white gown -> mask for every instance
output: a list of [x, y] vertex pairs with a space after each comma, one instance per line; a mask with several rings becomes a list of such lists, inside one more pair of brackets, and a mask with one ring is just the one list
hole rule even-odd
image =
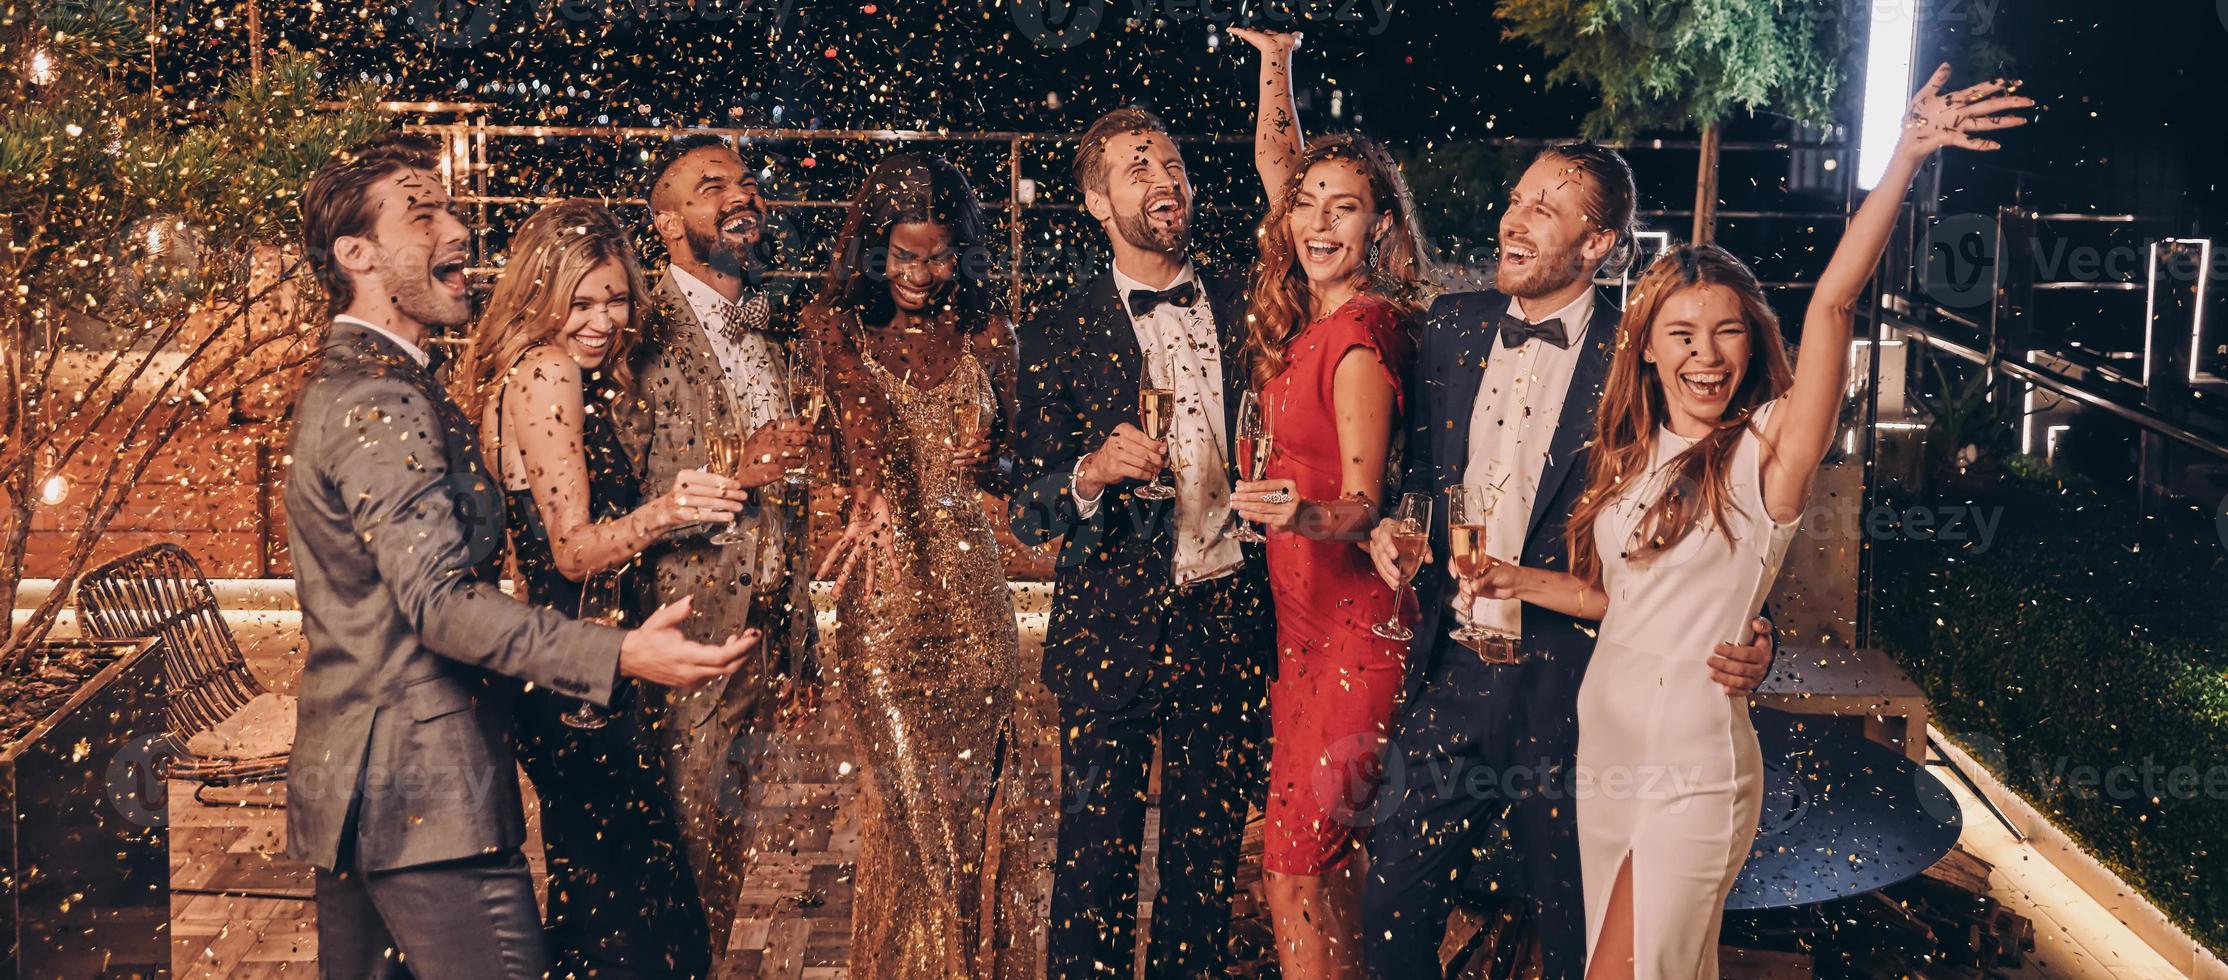
[[[1627, 560], [1641, 515], [1671, 478], [1667, 464], [1693, 442], [1662, 429], [1651, 471], [1614, 499], [1595, 527], [1608, 606], [1579, 695], [1577, 823], [1581, 852], [1589, 960], [1600, 939], [1607, 903], [1622, 861], [1631, 854], [1637, 980], [1681, 980], [1719, 977], [1717, 950], [1723, 904], [1755, 838], [1762, 797], [1762, 763], [1745, 701], [1729, 697], [1713, 682], [1705, 662], [1716, 643], [1749, 641], [1750, 627], [1781, 565], [1797, 525], [1777, 525], [1765, 510], [1760, 485], [1761, 440], [1754, 428], [1741, 436], [1728, 472], [1730, 543], [1707, 515], [1671, 550], [1642, 565]], [[1756, 415], [1758, 428], [1772, 409], [1769, 404]]]

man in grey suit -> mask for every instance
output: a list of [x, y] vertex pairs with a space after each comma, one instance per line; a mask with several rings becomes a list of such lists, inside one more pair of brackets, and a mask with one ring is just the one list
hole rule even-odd
[[[524, 826], [510, 733], [510, 697], [521, 680], [604, 704], [619, 674], [678, 688], [708, 683], [737, 669], [757, 641], [749, 633], [715, 644], [690, 641], [678, 629], [688, 604], [661, 609], [634, 632], [575, 621], [502, 595], [493, 568], [502, 537], [500, 492], [485, 473], [473, 427], [435, 378], [424, 350], [428, 328], [460, 326], [469, 316], [463, 265], [466, 234], [437, 175], [434, 145], [420, 137], [394, 137], [345, 152], [311, 179], [303, 198], [305, 250], [336, 311], [320, 361], [299, 395], [285, 498], [307, 649], [289, 781], [289, 852], [315, 866], [321, 974], [329, 978], [415, 976], [418, 980], [540, 978], [549, 966], [522, 846]], [[733, 504], [706, 500], [701, 515], [733, 512]]]
[[681, 629], [699, 640], [730, 633], [747, 624], [765, 636], [757, 660], [721, 682], [666, 697], [660, 725], [668, 784], [712, 940], [714, 978], [745, 972], [728, 952], [729, 935], [739, 909], [746, 851], [747, 736], [771, 731], [778, 704], [810, 678], [814, 621], [809, 592], [809, 500], [803, 487], [788, 485], [787, 472], [805, 462], [810, 431], [792, 412], [787, 389], [790, 357], [782, 339], [770, 332], [770, 297], [750, 284], [751, 253], [760, 243], [766, 211], [756, 177], [727, 143], [714, 135], [692, 135], [670, 143], [651, 169], [649, 195], [653, 221], [669, 257], [635, 358], [640, 410], [629, 415], [638, 424], [623, 433], [647, 494], [665, 493], [681, 470], [708, 467], [707, 438], [714, 435], [748, 436], [736, 480], [755, 498], [735, 520], [743, 540], [721, 545], [706, 535], [672, 537], [645, 552], [655, 602], [695, 597], [695, 611]]

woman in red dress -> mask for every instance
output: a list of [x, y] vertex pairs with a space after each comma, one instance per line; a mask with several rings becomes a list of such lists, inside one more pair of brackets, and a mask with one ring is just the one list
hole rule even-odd
[[1303, 146], [1290, 112], [1289, 61], [1296, 37], [1233, 30], [1263, 53], [1257, 163], [1272, 200], [1259, 230], [1260, 256], [1253, 272], [1246, 353], [1271, 446], [1263, 480], [1237, 482], [1232, 501], [1240, 517], [1264, 524], [1279, 643], [1277, 674], [1270, 691], [1272, 746], [1263, 866], [1283, 976], [1297, 980], [1359, 976], [1360, 824], [1374, 794], [1385, 737], [1402, 685], [1407, 644], [1374, 636], [1372, 626], [1398, 615], [1397, 598], [1358, 548], [1384, 503], [1388, 458], [1402, 403], [1401, 377], [1413, 343], [1408, 327], [1428, 263], [1413, 222], [1414, 209], [1398, 167], [1380, 145], [1353, 134], [1324, 135]]

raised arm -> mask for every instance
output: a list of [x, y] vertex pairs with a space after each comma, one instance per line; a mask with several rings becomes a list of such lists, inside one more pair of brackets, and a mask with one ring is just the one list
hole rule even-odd
[[591, 519], [588, 469], [583, 434], [585, 411], [580, 369], [572, 359], [546, 346], [527, 355], [507, 381], [508, 391], [499, 403], [505, 417], [499, 421], [498, 439], [488, 440], [500, 466], [503, 441], [514, 443], [558, 570], [576, 582], [628, 561], [672, 530], [696, 523], [721, 520], [739, 510], [742, 492], [731, 480], [699, 470], [680, 470], [673, 487], [621, 518], [597, 523]]
[[2008, 94], [2014, 84], [1998, 79], [1944, 95], [1940, 91], [1951, 69], [1944, 63], [1911, 100], [1901, 137], [1886, 173], [1860, 207], [1821, 276], [1806, 314], [1792, 386], [1775, 411], [1765, 436], [1771, 448], [1763, 465], [1762, 482], [1766, 507], [1775, 521], [1795, 521], [1806, 501], [1811, 480], [1829, 448], [1839, 417], [1847, 381], [1848, 355], [1855, 306], [1872, 275], [1918, 168], [1937, 150], [1951, 146], [1986, 152], [2000, 145], [1975, 134], [2023, 125], [2027, 119], [2009, 113], [2035, 105], [2031, 99]]
[[1304, 139], [1298, 122], [1291, 75], [1293, 56], [1303, 37], [1299, 32], [1272, 32], [1232, 27], [1227, 32], [1245, 41], [1260, 53], [1255, 161], [1266, 192], [1271, 197], [1281, 192], [1291, 177], [1304, 146]]

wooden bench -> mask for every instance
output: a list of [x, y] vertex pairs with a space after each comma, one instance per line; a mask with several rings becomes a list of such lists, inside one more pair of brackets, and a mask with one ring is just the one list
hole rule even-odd
[[1863, 718], [1866, 737], [1901, 749], [1912, 760], [1924, 763], [1929, 706], [1923, 691], [1881, 650], [1869, 648], [1782, 646], [1769, 676], [1753, 695], [1756, 705], [1794, 714]]

